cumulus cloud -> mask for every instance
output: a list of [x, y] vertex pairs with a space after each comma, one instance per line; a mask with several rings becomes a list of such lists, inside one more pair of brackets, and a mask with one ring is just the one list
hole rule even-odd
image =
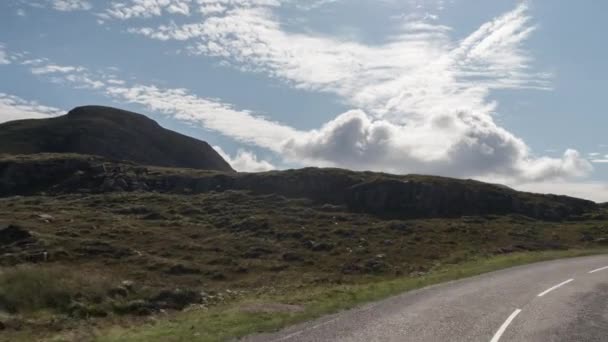
[[226, 153], [222, 148], [218, 146], [214, 146], [214, 149], [236, 170], [240, 172], [260, 172], [272, 170], [277, 168], [273, 164], [267, 161], [258, 159], [258, 158], [253, 152], [244, 150], [238, 150], [236, 155], [233, 157]]
[[35, 101], [29, 101], [16, 96], [3, 93], [0, 93], [0, 123], [16, 120], [27, 119], [32, 119], [47, 118], [63, 114], [65, 112], [57, 108], [41, 105]]

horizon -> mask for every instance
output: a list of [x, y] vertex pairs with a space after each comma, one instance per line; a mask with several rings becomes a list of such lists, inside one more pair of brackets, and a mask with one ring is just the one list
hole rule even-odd
[[[428, 174], [503, 184], [518, 190], [565, 195], [608, 202], [608, 141], [601, 139], [608, 117], [602, 114], [602, 90], [608, 71], [603, 62], [608, 50], [595, 42], [601, 40], [601, 17], [608, 5], [595, 3], [551, 5], [537, 1], [512, 1], [497, 3], [450, 1], [360, 1], [322, 0], [303, 5], [291, 0], [138, 0], [126, 1], [48, 0], [28, 1], [12, 0], [2, 4], [0, 40], [0, 122], [57, 116], [86, 103], [115, 107], [145, 114], [166, 128], [210, 143], [237, 171], [258, 171], [316, 166], [406, 174]], [[561, 25], [567, 18], [572, 25]]]

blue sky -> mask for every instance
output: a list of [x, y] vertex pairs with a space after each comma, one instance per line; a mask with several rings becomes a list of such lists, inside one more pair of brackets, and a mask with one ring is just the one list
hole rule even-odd
[[593, 1], [562, 2], [544, 1], [424, 0], [127, 0], [6, 0], [0, 6], [0, 121], [59, 115], [76, 106], [87, 104], [110, 105], [145, 113], [164, 126], [204, 140], [215, 146], [239, 170], [248, 171], [309, 166], [330, 166], [401, 173], [425, 173], [501, 182], [522, 190], [568, 194], [608, 202], [608, 140], [604, 132], [608, 124], [604, 102], [608, 77], [608, 47], [602, 43], [608, 3]]

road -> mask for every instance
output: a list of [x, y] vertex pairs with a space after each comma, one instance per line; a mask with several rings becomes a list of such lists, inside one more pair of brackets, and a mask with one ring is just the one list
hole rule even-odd
[[553, 341], [608, 342], [608, 255], [545, 262], [516, 267], [471, 278], [434, 286], [410, 292], [362, 307], [292, 327], [278, 333], [253, 336], [242, 340], [249, 342], [304, 342], [337, 341], [341, 342], [440, 341], [462, 341], [503, 342], [507, 341], [546, 342]]

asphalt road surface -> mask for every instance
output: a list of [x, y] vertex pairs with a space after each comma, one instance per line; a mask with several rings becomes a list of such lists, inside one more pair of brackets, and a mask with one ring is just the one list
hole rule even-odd
[[253, 336], [243, 339], [248, 342], [296, 342], [329, 341], [351, 342], [394, 341], [466, 341], [503, 342], [507, 341], [530, 342], [566, 341], [571, 342], [608, 342], [608, 255], [603, 255], [538, 263], [499, 271], [475, 277], [434, 286], [407, 293], [355, 309], [289, 328], [278, 333]]

